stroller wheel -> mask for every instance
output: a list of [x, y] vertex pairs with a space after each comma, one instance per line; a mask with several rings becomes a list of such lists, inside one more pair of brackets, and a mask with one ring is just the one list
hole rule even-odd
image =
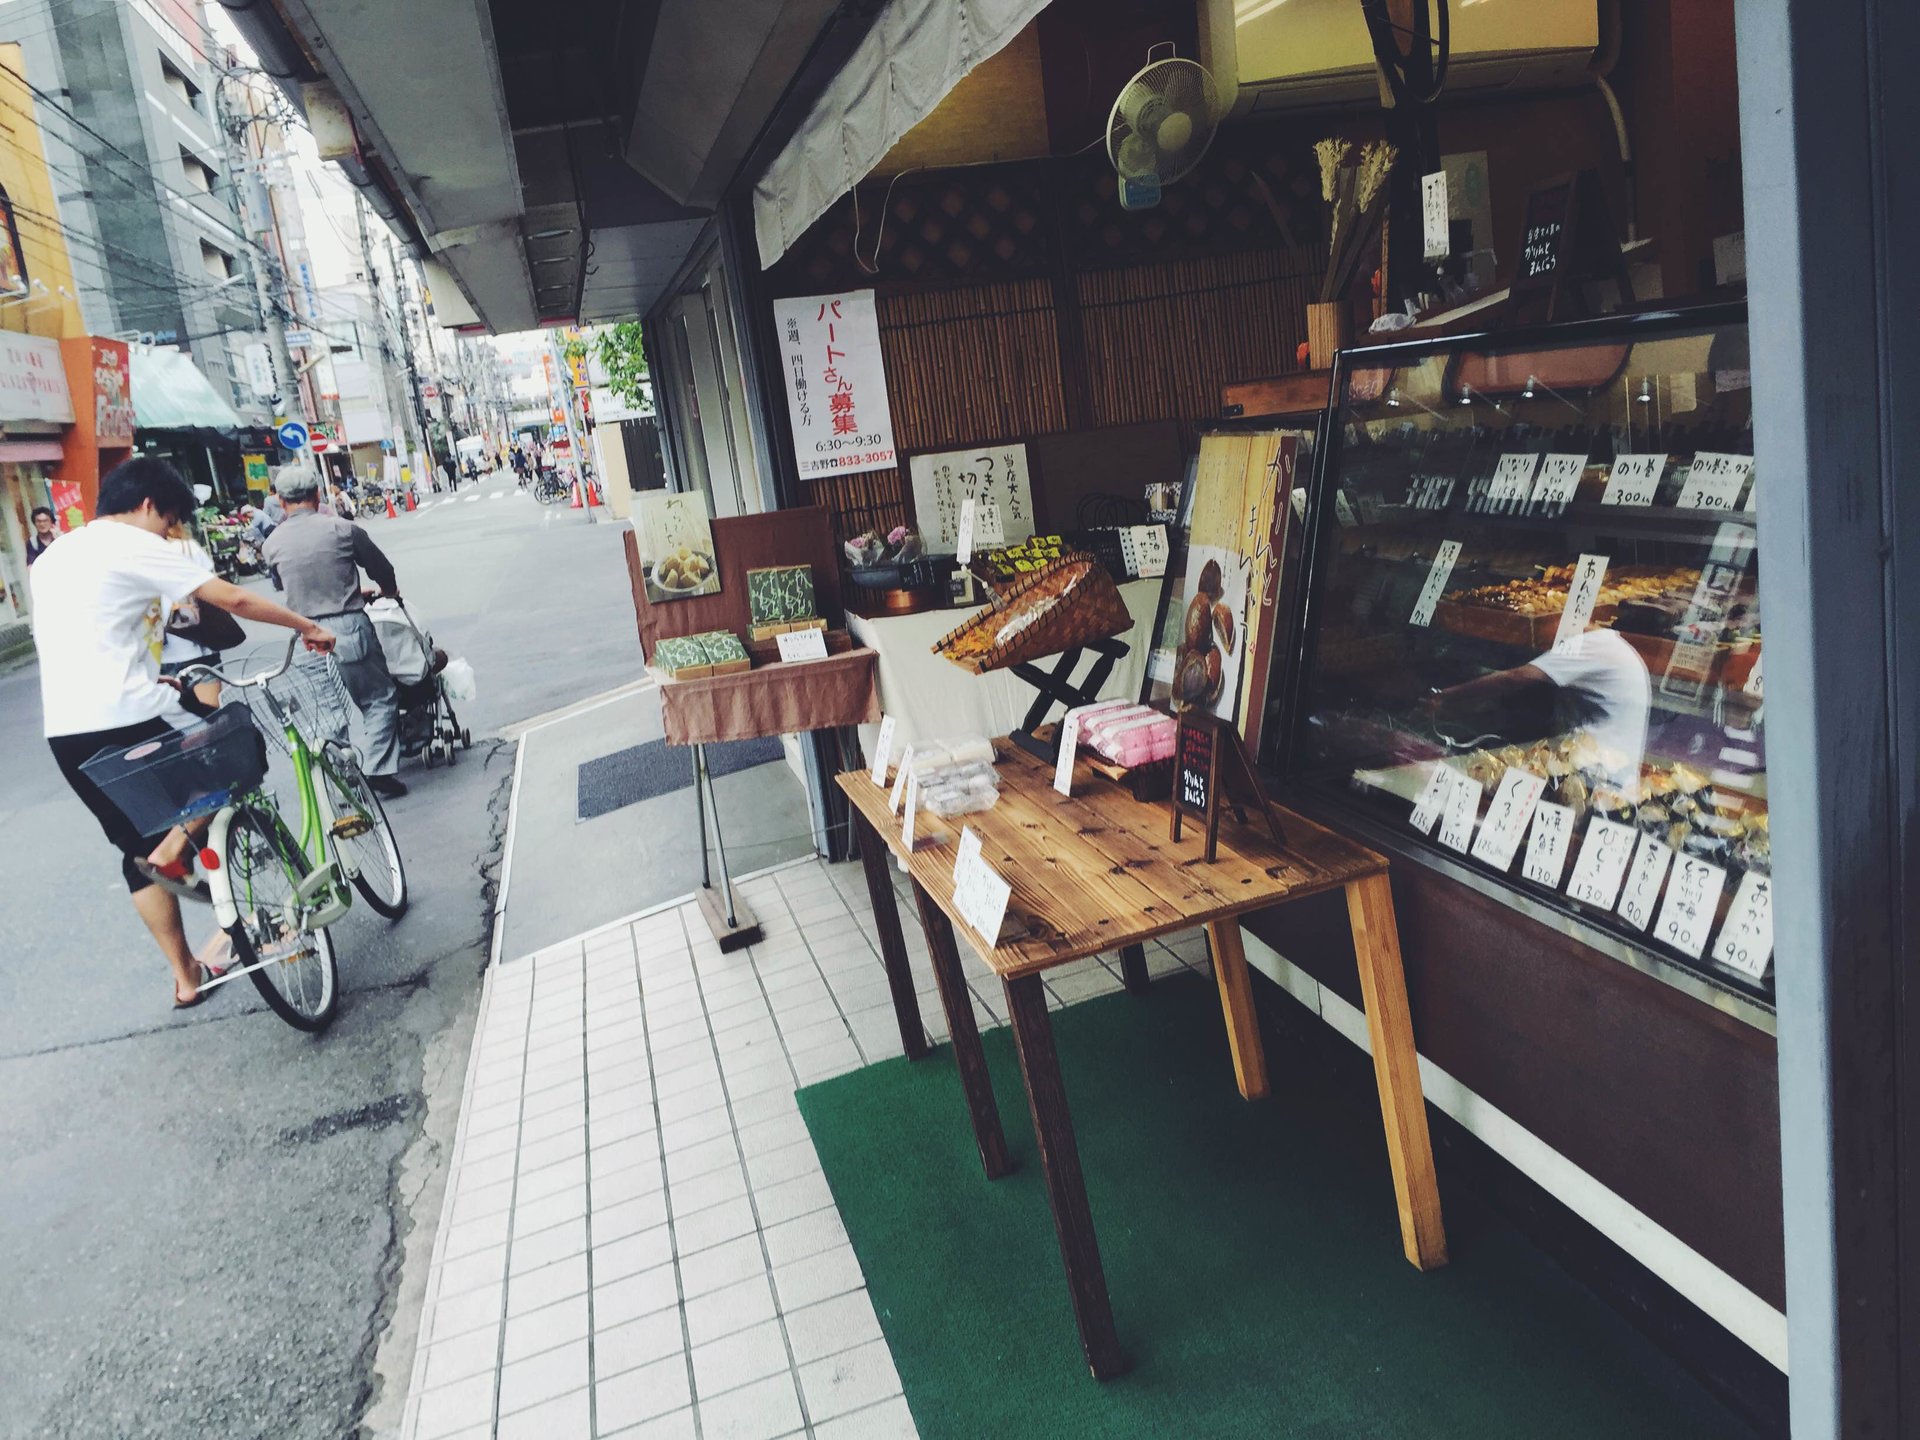
[[460, 737], [462, 748], [470, 749], [472, 745], [472, 738], [470, 730], [463, 728], [460, 733]]

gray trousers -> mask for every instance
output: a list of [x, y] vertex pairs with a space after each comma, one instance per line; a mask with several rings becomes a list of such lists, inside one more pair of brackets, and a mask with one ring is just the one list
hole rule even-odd
[[[365, 733], [363, 768], [370, 775], [393, 775], [398, 769], [400, 739], [397, 691], [370, 620], [358, 612], [329, 617], [319, 622], [334, 633], [338, 641], [332, 656], [346, 693], [361, 716]], [[310, 671], [321, 702], [318, 723], [322, 737], [349, 743], [349, 717], [339, 701], [339, 690], [325, 673], [327, 658], [302, 650], [298, 664]]]

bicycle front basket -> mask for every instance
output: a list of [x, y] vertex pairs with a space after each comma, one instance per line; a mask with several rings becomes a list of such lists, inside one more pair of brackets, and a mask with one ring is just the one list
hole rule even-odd
[[267, 769], [265, 742], [245, 705], [231, 703], [216, 710], [212, 716], [165, 736], [124, 749], [108, 748], [82, 764], [81, 770], [98, 786], [142, 836], [162, 835], [174, 826], [211, 813], [239, 798], [264, 780]]

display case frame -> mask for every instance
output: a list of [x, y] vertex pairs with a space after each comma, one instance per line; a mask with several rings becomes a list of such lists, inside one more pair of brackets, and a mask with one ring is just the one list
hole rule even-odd
[[[1763, 989], [1669, 955], [1548, 890], [1521, 884], [1511, 871], [1499, 873], [1453, 853], [1408, 826], [1397, 826], [1353, 794], [1339, 794], [1307, 761], [1312, 752], [1310, 687], [1321, 672], [1321, 644], [1328, 622], [1331, 576], [1342, 550], [1336, 503], [1346, 471], [1346, 415], [1357, 374], [1406, 374], [1415, 366], [1441, 366], [1443, 394], [1472, 363], [1482, 375], [1499, 368], [1488, 356], [1574, 352], [1598, 366], [1615, 350], [1623, 363], [1644, 342], [1700, 336], [1746, 326], [1746, 306], [1738, 303], [1665, 310], [1540, 326], [1422, 338], [1342, 351], [1336, 359], [1329, 404], [1315, 449], [1304, 532], [1305, 552], [1292, 625], [1291, 664], [1277, 668], [1267, 701], [1271, 718], [1260, 760], [1294, 807], [1354, 830], [1369, 843], [1460, 883], [1592, 950], [1637, 969], [1767, 1033], [1774, 1032], [1774, 1009]], [[1539, 524], [1600, 524], [1657, 542], [1700, 542], [1728, 513], [1677, 510], [1671, 505], [1631, 512], [1610, 505], [1602, 515], [1578, 499]], [[1754, 515], [1733, 517], [1758, 526]]]

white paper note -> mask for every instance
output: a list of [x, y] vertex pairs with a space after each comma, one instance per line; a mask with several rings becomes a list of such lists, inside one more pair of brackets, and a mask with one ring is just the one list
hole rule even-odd
[[1574, 811], [1568, 806], [1542, 800], [1536, 805], [1529, 842], [1522, 873], [1527, 880], [1558, 890], [1564, 870], [1574, 825]]
[[957, 878], [954, 893], [954, 907], [962, 921], [991, 945], [997, 944], [1010, 897], [1010, 886], [980, 854], [974, 854]]
[[906, 785], [903, 807], [902, 838], [904, 849], [908, 852], [913, 851], [916, 841], [916, 816], [919, 802], [917, 776], [909, 774]]
[[1725, 922], [1715, 943], [1712, 956], [1716, 962], [1756, 979], [1763, 977], [1770, 963], [1774, 940], [1770, 878], [1749, 870], [1743, 874], [1738, 884]]
[[1582, 554], [1579, 559], [1569, 588], [1567, 600], [1556, 629], [1552, 649], [1555, 654], [1577, 653], [1595, 607], [1608, 565], [1608, 556]]
[[1290, 505], [1297, 520], [1304, 522], [1306, 518], [1307, 504], [1307, 497], [1304, 489], [1297, 487], [1290, 493]]
[[1540, 458], [1532, 454], [1510, 453], [1501, 455], [1486, 496], [1491, 501], [1527, 501], [1533, 493], [1534, 473]]
[[1621, 916], [1638, 929], [1645, 930], [1651, 922], [1661, 886], [1674, 855], [1670, 847], [1649, 835], [1642, 834], [1639, 838], [1616, 909]]
[[1644, 506], [1652, 503], [1662, 475], [1667, 457], [1664, 453], [1626, 453], [1618, 455], [1614, 461], [1602, 499], [1603, 504]]
[[968, 498], [961, 503], [956, 546], [956, 560], [960, 566], [965, 567], [971, 563], [976, 520], [976, 500]]
[[870, 777], [874, 785], [884, 788], [887, 782], [886, 776], [892, 745], [896, 730], [896, 720], [893, 715], [883, 715], [876, 741], [874, 758]]
[[1724, 868], [1691, 856], [1681, 856], [1676, 861], [1654, 932], [1656, 938], [1694, 958], [1701, 957], [1727, 877]]
[[1055, 774], [1052, 787], [1063, 796], [1071, 797], [1074, 760], [1077, 748], [1078, 732], [1081, 711], [1077, 708], [1067, 710], [1060, 723]]
[[1632, 855], [1636, 832], [1628, 826], [1596, 816], [1589, 823], [1566, 893], [1575, 900], [1605, 908], [1611, 908]]
[[1443, 593], [1461, 549], [1461, 542], [1446, 539], [1438, 546], [1425, 583], [1417, 599], [1409, 620], [1410, 625], [1424, 627], [1430, 625], [1437, 604]]
[[1517, 767], [1509, 767], [1503, 775], [1472, 849], [1472, 856], [1503, 873], [1508, 870], [1545, 787], [1544, 778]]
[[1679, 508], [1737, 510], [1739, 500], [1752, 473], [1754, 461], [1752, 456], [1717, 452], [1697, 452], [1677, 502]]
[[1410, 816], [1411, 825], [1422, 834], [1430, 834], [1450, 793], [1452, 768], [1436, 761], [1432, 766], [1425, 784], [1416, 801]]
[[1439, 837], [1441, 843], [1461, 853], [1467, 853], [1472, 842], [1474, 825], [1482, 792], [1482, 785], [1463, 773], [1450, 769], [1450, 790], [1442, 815]]
[[953, 873], [956, 890], [964, 873], [969, 865], [980, 858], [983, 852], [982, 844], [976, 831], [970, 826], [964, 826], [957, 848]]
[[1446, 171], [1440, 170], [1422, 176], [1423, 258], [1430, 260], [1446, 258], [1450, 248], [1449, 200]]
[[889, 813], [898, 814], [904, 790], [908, 778], [913, 752], [912, 745], [904, 747], [889, 796]]
[[1589, 458], [1584, 455], [1565, 453], [1549, 453], [1543, 457], [1534, 485], [1532, 498], [1537, 503], [1563, 505], [1574, 501], [1579, 481]]
[[809, 628], [804, 630], [778, 633], [775, 637], [782, 663], [828, 658], [824, 631], [816, 628]]

